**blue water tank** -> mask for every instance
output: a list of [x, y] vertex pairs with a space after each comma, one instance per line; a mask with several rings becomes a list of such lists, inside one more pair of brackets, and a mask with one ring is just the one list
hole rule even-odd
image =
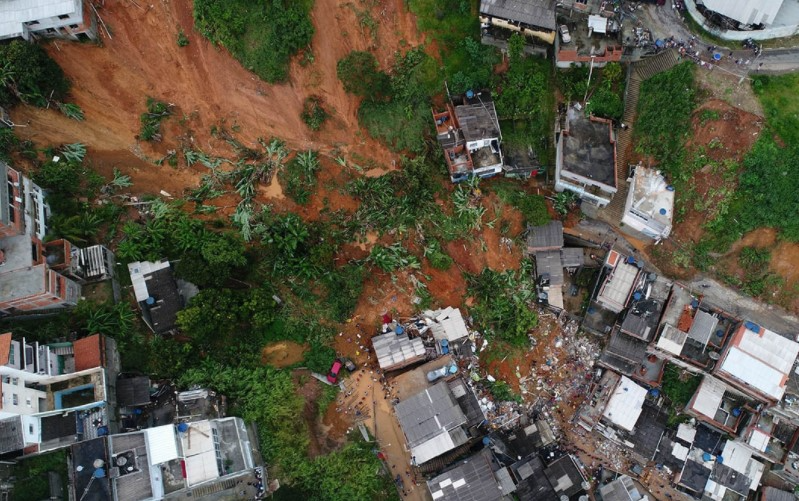
[[109, 434], [109, 427], [104, 425], [97, 428], [97, 436], [105, 436]]
[[659, 211], [660, 214], [665, 216], [667, 213], [668, 212], [667, 209], [663, 208], [660, 208]]
[[716, 457], [716, 461], [719, 463], [723, 463], [724, 461], [724, 460], [723, 456], [720, 455]]
[[716, 331], [716, 336], [721, 338], [722, 337], [724, 336], [724, 331], [721, 329], [720, 329]]
[[660, 391], [656, 388], [654, 388], [649, 391], [649, 393], [654, 397], [658, 397], [660, 393]]
[[155, 304], [155, 298], [151, 296], [150, 296], [146, 298], [145, 302], [147, 305], [151, 305]]
[[756, 333], [760, 333], [760, 326], [750, 321], [745, 321], [744, 324], [746, 328]]
[[184, 433], [189, 430], [189, 425], [186, 423], [179, 423], [177, 427], [178, 431], [182, 433]]
[[675, 191], [675, 190], [674, 186], [670, 185], [669, 185], [665, 188], [669, 191]]
[[103, 478], [107, 475], [104, 468], [98, 468], [96, 469], [95, 469], [93, 474], [94, 478]]
[[398, 325], [395, 330], [396, 334], [399, 335], [403, 334], [404, 332], [404, 328], [400, 325]]
[[474, 92], [471, 90], [467, 90], [466, 92], [466, 96], [468, 99], [472, 99], [474, 96]]
[[738, 417], [740, 416], [742, 411], [741, 410], [740, 408], [733, 408], [732, 410], [732, 414], [734, 417]]
[[635, 292], [633, 295], [633, 299], [636, 301], [640, 301], [641, 300], [643, 296], [641, 292]]
[[457, 373], [458, 369], [457, 365], [456, 364], [452, 364], [449, 368], [449, 370], [450, 374], [454, 374]]
[[636, 261], [634, 257], [633, 256], [629, 256], [626, 262], [629, 264], [635, 264]]
[[712, 455], [706, 452], [703, 455], [703, 460], [706, 461], [711, 461], [712, 457]]
[[484, 446], [488, 446], [490, 443], [490, 439], [487, 437], [483, 437], [482, 442]]
[[699, 305], [699, 301], [697, 299], [693, 299], [691, 302], [691, 307], [693, 308], [697, 308]]

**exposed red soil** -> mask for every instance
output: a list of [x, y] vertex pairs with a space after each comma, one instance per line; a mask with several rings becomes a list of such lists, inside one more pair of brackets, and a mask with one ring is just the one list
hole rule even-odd
[[263, 364], [268, 364], [278, 368], [286, 367], [299, 362], [303, 360], [307, 346], [289, 341], [280, 341], [280, 342], [269, 344], [262, 349], [262, 355], [261, 360]]

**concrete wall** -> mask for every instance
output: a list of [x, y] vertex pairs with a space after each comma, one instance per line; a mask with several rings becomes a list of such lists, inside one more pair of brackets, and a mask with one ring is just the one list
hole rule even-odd
[[725, 40], [738, 41], [742, 41], [749, 38], [756, 40], [766, 40], [778, 38], [789, 37], [799, 33], [799, 25], [773, 27], [762, 30], [752, 31], [744, 31], [722, 30], [708, 23], [707, 19], [697, 10], [694, 0], [685, 0], [685, 4], [688, 11], [689, 15], [707, 31], [715, 36]]

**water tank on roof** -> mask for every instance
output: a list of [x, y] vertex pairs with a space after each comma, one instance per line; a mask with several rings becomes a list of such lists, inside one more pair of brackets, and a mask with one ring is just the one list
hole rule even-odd
[[675, 191], [675, 190], [674, 186], [670, 185], [669, 185], [665, 188], [669, 191]]
[[720, 359], [720, 356], [718, 352], [714, 351], [710, 351], [709, 353], [708, 351], [708, 357], [712, 360], [716, 361]]
[[760, 333], [760, 326], [750, 321], [746, 321], [745, 320], [744, 325], [747, 329], [752, 331], [756, 333]]
[[155, 304], [155, 298], [151, 296], [150, 296], [146, 298], [145, 302], [147, 305], [151, 305]]
[[487, 437], [483, 437], [482, 442], [484, 446], [486, 446], [490, 445], [490, 439], [486, 436]]
[[177, 426], [178, 431], [182, 433], [184, 433], [189, 430], [189, 425], [186, 423], [179, 423]]
[[449, 370], [450, 374], [454, 374], [457, 373], [458, 369], [457, 365], [456, 364], [452, 364], [449, 368]]
[[397, 325], [397, 326], [395, 329], [395, 331], [397, 335], [401, 335], [404, 333], [404, 329], [401, 325]]
[[103, 478], [107, 475], [104, 468], [98, 468], [94, 470], [93, 477], [96, 478]]
[[469, 100], [470, 99], [474, 98], [474, 92], [471, 90], [467, 90], [466, 92], [466, 96]]
[[656, 388], [654, 388], [649, 391], [649, 393], [654, 397], [658, 397], [660, 393], [660, 391]]
[[703, 460], [706, 461], [711, 461], [712, 459], [712, 455], [709, 453], [705, 452], [703, 455]]
[[641, 292], [640, 291], [636, 291], [633, 295], [633, 299], [636, 301], [640, 301], [641, 300], [643, 296]]
[[740, 408], [733, 408], [732, 410], [732, 414], [734, 417], [738, 417], [740, 416], [742, 411], [741, 410]]
[[716, 457], [716, 461], [719, 463], [723, 463], [724, 461], [724, 460], [723, 456], [720, 455]]
[[720, 338], [724, 336], [724, 330], [720, 329], [719, 328], [716, 332], [716, 336]]
[[667, 213], [668, 212], [667, 209], [663, 208], [660, 208], [659, 211], [660, 214], [665, 216]]
[[636, 262], [635, 258], [632, 256], [628, 256], [626, 262], [629, 264], [635, 264]]
[[699, 302], [698, 299], [692, 299], [691, 303], [691, 307], [695, 309], [696, 308], [699, 306]]

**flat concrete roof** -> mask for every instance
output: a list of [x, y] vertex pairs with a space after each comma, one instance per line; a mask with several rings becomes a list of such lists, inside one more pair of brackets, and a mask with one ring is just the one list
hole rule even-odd
[[562, 145], [562, 172], [572, 173], [616, 189], [615, 155], [615, 142], [611, 141], [612, 133], [611, 123], [587, 118], [582, 111], [570, 108], [567, 113], [567, 129], [563, 132]]
[[23, 234], [0, 239], [0, 251], [2, 251], [5, 259], [4, 263], [0, 269], [3, 273], [27, 267], [30, 267], [33, 263], [32, 247], [33, 243], [29, 235]]
[[40, 293], [45, 290], [45, 278], [46, 268], [44, 264], [36, 266], [24, 268], [0, 274], [0, 296], [4, 301], [8, 301], [26, 297], [31, 295]]

